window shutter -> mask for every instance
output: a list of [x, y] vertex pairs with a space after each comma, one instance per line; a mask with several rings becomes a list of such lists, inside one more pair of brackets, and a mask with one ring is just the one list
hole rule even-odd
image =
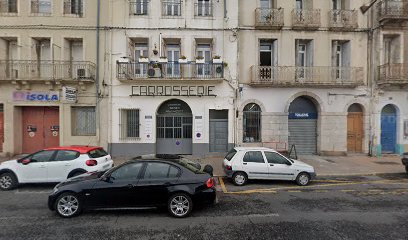
[[331, 58], [332, 66], [336, 66], [336, 55], [338, 42], [339, 41], [335, 40], [333, 41], [332, 42], [332, 47]]
[[300, 66], [299, 51], [299, 39], [296, 39], [295, 42], [295, 62], [296, 66]]
[[128, 38], [128, 45], [127, 52], [127, 56], [130, 61], [134, 61], [134, 59], [135, 49], [133, 40], [130, 38]]

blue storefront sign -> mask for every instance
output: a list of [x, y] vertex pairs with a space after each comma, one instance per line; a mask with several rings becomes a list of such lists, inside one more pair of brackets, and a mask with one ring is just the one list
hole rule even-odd
[[28, 101], [32, 102], [36, 101], [45, 102], [56, 102], [60, 101], [59, 92], [53, 91], [46, 92], [30, 91], [15, 91], [12, 93], [12, 97], [13, 101]]
[[289, 113], [289, 119], [317, 119], [317, 113], [302, 113], [298, 112], [300, 113]]

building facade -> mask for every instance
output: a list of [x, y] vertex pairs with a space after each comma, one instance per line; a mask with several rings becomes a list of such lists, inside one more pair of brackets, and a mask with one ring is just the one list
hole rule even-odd
[[151, 153], [168, 153], [201, 155], [225, 152], [233, 146], [262, 146], [289, 151], [295, 147], [298, 154], [346, 155], [352, 153], [368, 153], [374, 155], [405, 152], [408, 144], [407, 70], [408, 48], [408, 0], [373, 0], [371, 4], [363, 0], [184, 0], [123, 0], [115, 1], [93, 0], [30, 0], [0, 0], [0, 154], [7, 155], [31, 152], [48, 146], [80, 144], [105, 146], [114, 156], [128, 156]]

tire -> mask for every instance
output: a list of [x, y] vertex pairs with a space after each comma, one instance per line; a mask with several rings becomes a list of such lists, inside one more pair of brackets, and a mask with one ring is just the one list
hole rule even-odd
[[8, 172], [0, 175], [0, 190], [6, 191], [11, 190], [17, 187], [18, 183], [18, 181], [16, 177], [13, 173]]
[[234, 173], [232, 179], [233, 183], [238, 186], [242, 186], [246, 184], [248, 179], [247, 175], [245, 173], [241, 172], [236, 172], [238, 173]]
[[187, 194], [183, 193], [176, 193], [169, 198], [168, 203], [168, 210], [170, 214], [174, 217], [179, 218], [183, 218], [187, 216], [191, 213], [193, 207], [193, 203], [191, 199]]
[[64, 193], [60, 195], [57, 199], [55, 203], [55, 209], [58, 214], [62, 217], [67, 218], [73, 217], [81, 213], [82, 209], [82, 204], [78, 196], [74, 193], [68, 192], [70, 193]]
[[305, 186], [309, 184], [310, 180], [310, 175], [308, 173], [302, 172], [303, 173], [299, 173], [296, 179], [296, 183], [300, 186]]

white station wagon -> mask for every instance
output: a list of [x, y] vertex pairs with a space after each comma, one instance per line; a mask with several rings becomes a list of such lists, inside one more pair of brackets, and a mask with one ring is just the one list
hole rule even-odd
[[24, 157], [16, 160], [12, 160], [0, 163], [0, 190], [10, 190], [18, 186], [18, 184], [29, 183], [44, 183], [48, 182], [55, 183], [60, 182], [72, 177], [88, 172], [105, 171], [109, 169], [113, 166], [113, 161], [111, 157], [102, 147], [84, 146], [69, 146], [67, 147], [58, 147], [48, 148]]
[[296, 181], [297, 184], [303, 186], [307, 185], [311, 179], [317, 177], [313, 167], [300, 161], [287, 158], [276, 151], [272, 149], [259, 147], [237, 147], [228, 152], [223, 162], [223, 168], [228, 178], [231, 178], [234, 184], [240, 186], [245, 185], [249, 179], [285, 180]]

